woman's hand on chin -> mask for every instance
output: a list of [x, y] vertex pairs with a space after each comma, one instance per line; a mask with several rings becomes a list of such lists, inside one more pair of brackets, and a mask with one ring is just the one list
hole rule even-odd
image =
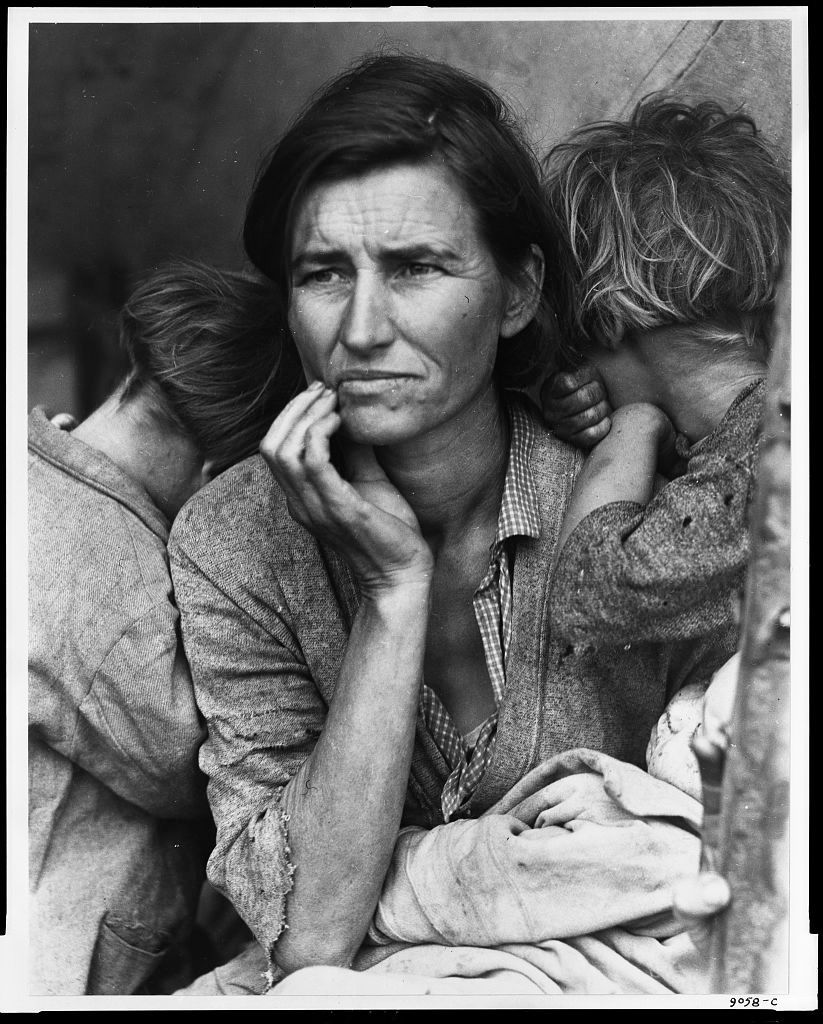
[[275, 421], [260, 445], [260, 451], [286, 495], [290, 515], [316, 537], [345, 557], [357, 577], [365, 598], [399, 587], [429, 585], [433, 560], [410, 506], [387, 478], [369, 446], [347, 445], [345, 451], [347, 481], [342, 477], [330, 460], [330, 439], [340, 426], [336, 393], [317, 382], [292, 400]]

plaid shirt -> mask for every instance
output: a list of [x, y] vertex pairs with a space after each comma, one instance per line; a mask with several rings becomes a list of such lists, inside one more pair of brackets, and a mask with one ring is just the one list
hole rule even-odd
[[[511, 433], [509, 457], [495, 539], [490, 549], [489, 566], [473, 597], [474, 609], [483, 644], [487, 668], [492, 685], [496, 706], [499, 710], [506, 684], [506, 655], [510, 642], [512, 622], [512, 590], [507, 540], [518, 535], [537, 537], [541, 531], [536, 489], [529, 466], [530, 453], [536, 436], [534, 424], [528, 412], [514, 402], [508, 408]], [[498, 710], [494, 712], [470, 735], [471, 747], [461, 736], [436, 693], [424, 684], [421, 691], [421, 711], [427, 728], [451, 770], [441, 795], [442, 811], [446, 822], [456, 817], [477, 786], [492, 756], [496, 734]]]

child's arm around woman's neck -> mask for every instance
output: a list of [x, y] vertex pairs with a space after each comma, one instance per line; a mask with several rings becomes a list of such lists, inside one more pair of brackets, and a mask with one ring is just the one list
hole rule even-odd
[[561, 529], [557, 550], [558, 557], [570, 535], [588, 514], [601, 506], [623, 501], [646, 506], [655, 492], [661, 457], [673, 447], [675, 430], [693, 444], [715, 431], [740, 392], [766, 375], [765, 356], [741, 340], [711, 341], [707, 324], [695, 330], [685, 326], [673, 326], [625, 335], [611, 343], [605, 342], [587, 354], [601, 374], [614, 410], [609, 434], [592, 449], [575, 484], [572, 499]]
[[738, 395], [752, 383], [766, 376], [766, 355], [761, 346], [752, 346], [741, 340], [712, 341], [706, 328], [711, 325], [673, 325], [624, 334], [620, 339], [597, 346], [587, 356], [602, 374], [613, 408], [640, 402], [654, 404], [667, 415], [678, 432], [686, 436], [692, 444], [709, 434], [717, 427]]

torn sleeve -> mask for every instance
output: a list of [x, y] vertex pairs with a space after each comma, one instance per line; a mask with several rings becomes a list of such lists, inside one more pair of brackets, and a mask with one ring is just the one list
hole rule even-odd
[[180, 609], [184, 643], [199, 706], [207, 724], [208, 736], [200, 751], [200, 763], [208, 778], [208, 797], [216, 825], [216, 843], [208, 864], [209, 880], [231, 901], [269, 956], [286, 923], [286, 903], [294, 872], [289, 845], [288, 820], [282, 806], [282, 792], [312, 750], [325, 720], [326, 706], [315, 685], [288, 622], [288, 613], [276, 591], [271, 596], [272, 617], [265, 622], [230, 596], [179, 546], [170, 547], [173, 576]]
[[553, 581], [552, 602], [553, 629], [566, 643], [582, 648], [638, 642], [670, 643], [702, 638], [733, 620], [749, 557], [748, 512], [754, 488], [761, 436], [761, 422], [766, 383], [759, 379], [743, 390], [730, 406], [717, 429], [681, 454], [686, 458], [686, 472], [666, 484], [645, 507], [631, 502], [614, 502], [595, 510], [578, 525], [561, 552]]
[[702, 637], [733, 615], [733, 603], [742, 586], [749, 553], [747, 515], [753, 481], [752, 466], [746, 461], [709, 457], [692, 460], [686, 473], [663, 487], [646, 507], [630, 502], [610, 503], [591, 512], [570, 536], [558, 560], [552, 594], [552, 626], [565, 642], [582, 647], [647, 641], [665, 643]]

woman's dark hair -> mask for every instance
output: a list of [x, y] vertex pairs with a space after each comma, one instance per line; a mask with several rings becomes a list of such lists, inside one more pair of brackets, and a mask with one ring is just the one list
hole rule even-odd
[[287, 328], [282, 302], [269, 281], [239, 273], [219, 270], [197, 262], [181, 260], [170, 263], [141, 280], [120, 312], [120, 341], [131, 367], [119, 396], [124, 404], [139, 394], [149, 397], [151, 414], [174, 430], [187, 434], [214, 465], [214, 475], [257, 451], [260, 441], [285, 404], [305, 385], [299, 357]]
[[[310, 186], [339, 180], [400, 162], [417, 162], [435, 158], [449, 170], [472, 205], [479, 230], [503, 277], [522, 284], [522, 268], [533, 244], [545, 255], [547, 277], [553, 275], [554, 241], [541, 188], [540, 164], [510, 110], [491, 87], [450, 65], [415, 56], [380, 54], [367, 56], [326, 85], [292, 123], [261, 167], [248, 205], [244, 230], [245, 249], [253, 264], [274, 283], [286, 303], [288, 299], [290, 249], [293, 225], [300, 204]], [[523, 332], [499, 348], [497, 372], [502, 384], [519, 384], [544, 367], [553, 342], [554, 318], [542, 294], [537, 315]]]
[[603, 121], [584, 126], [549, 152], [545, 160], [547, 194], [558, 237], [563, 239], [557, 289], [566, 295], [558, 310], [565, 339], [580, 338], [584, 350], [601, 335], [686, 323], [711, 345], [765, 343], [776, 287], [789, 246], [790, 184], [776, 153], [762, 137], [749, 115], [727, 112], [713, 100], [693, 103], [661, 92], [642, 98], [626, 121]]

